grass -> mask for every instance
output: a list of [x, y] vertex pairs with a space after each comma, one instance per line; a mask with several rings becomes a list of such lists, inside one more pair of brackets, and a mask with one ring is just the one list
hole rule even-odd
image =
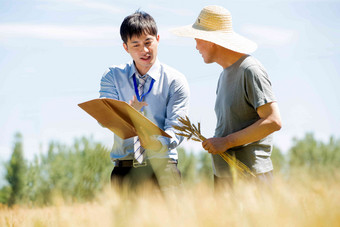
[[56, 197], [52, 206], [46, 207], [33, 207], [17, 206], [12, 208], [0, 207], [0, 226], [108, 226], [245, 226], [339, 226], [340, 220], [340, 182], [331, 178], [317, 179], [305, 174], [288, 178], [277, 175], [271, 188], [256, 185], [238, 180], [233, 189], [227, 188], [215, 194], [207, 184], [202, 183], [185, 188], [178, 193], [168, 194], [164, 197], [156, 190], [150, 187], [144, 187], [136, 193], [130, 193], [126, 190], [120, 190], [108, 188], [96, 197], [95, 201], [84, 203], [68, 203]]

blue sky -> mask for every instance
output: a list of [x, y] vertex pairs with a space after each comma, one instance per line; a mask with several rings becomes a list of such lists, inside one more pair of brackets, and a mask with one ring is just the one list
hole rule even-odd
[[[204, 136], [208, 137], [213, 136], [216, 120], [214, 110], [216, 83], [222, 68], [216, 64], [204, 64], [196, 49], [194, 40], [189, 38], [176, 37], [169, 33], [169, 29], [193, 23], [203, 7], [207, 5], [222, 5], [232, 13], [234, 30], [258, 43], [259, 48], [253, 55], [261, 61], [269, 73], [282, 115], [283, 129], [274, 135], [275, 145], [285, 152], [291, 145], [293, 137], [302, 138], [306, 132], [313, 132], [318, 139], [327, 141], [331, 135], [340, 138], [340, 54], [340, 16], [340, 1], [278, 1], [272, 0], [250, 1], [183, 1], [175, 0], [145, 1], [141, 2], [128, 0], [117, 1], [95, 0], [44, 0], [8, 1], [0, 0], [0, 149], [0, 162], [7, 161], [12, 151], [15, 131], [23, 133], [25, 158], [32, 159], [35, 154], [46, 151], [49, 141], [54, 140], [71, 144], [75, 138], [92, 135], [95, 140], [103, 143], [111, 148], [113, 136], [111, 132], [99, 126], [96, 121], [79, 108], [76, 104], [98, 97], [100, 78], [109, 65], [125, 63], [131, 59], [123, 49], [119, 34], [119, 27], [124, 17], [140, 8], [153, 16], [158, 24], [160, 35], [159, 60], [181, 71], [187, 78], [191, 91], [190, 118], [195, 122], [200, 121]], [[194, 151], [200, 150], [200, 145], [195, 142], [184, 142], [183, 146]]]

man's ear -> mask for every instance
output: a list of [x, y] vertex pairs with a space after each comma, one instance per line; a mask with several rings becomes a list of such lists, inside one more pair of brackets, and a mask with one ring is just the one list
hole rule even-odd
[[160, 39], [160, 36], [158, 34], [156, 38], [156, 39], [158, 43]]
[[124, 46], [125, 51], [129, 53], [127, 44], [123, 43], [123, 48]]

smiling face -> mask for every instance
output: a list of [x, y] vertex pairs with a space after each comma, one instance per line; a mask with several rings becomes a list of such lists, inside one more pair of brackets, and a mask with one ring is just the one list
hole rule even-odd
[[141, 34], [143, 35], [137, 36], [135, 35], [128, 39], [126, 43], [123, 43], [124, 48], [130, 55], [134, 61], [136, 68], [141, 75], [145, 75], [149, 70], [155, 62], [157, 58], [157, 54], [159, 39], [159, 35], [155, 36], [146, 34]]

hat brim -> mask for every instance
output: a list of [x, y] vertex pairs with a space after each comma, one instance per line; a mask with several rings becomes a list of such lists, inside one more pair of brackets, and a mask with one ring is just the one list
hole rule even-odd
[[234, 32], [209, 31], [196, 28], [192, 25], [185, 26], [169, 30], [173, 33], [178, 36], [196, 38], [212, 42], [223, 47], [231, 50], [237, 52], [242, 53], [249, 54], [253, 52], [257, 49], [257, 44], [254, 42]]

